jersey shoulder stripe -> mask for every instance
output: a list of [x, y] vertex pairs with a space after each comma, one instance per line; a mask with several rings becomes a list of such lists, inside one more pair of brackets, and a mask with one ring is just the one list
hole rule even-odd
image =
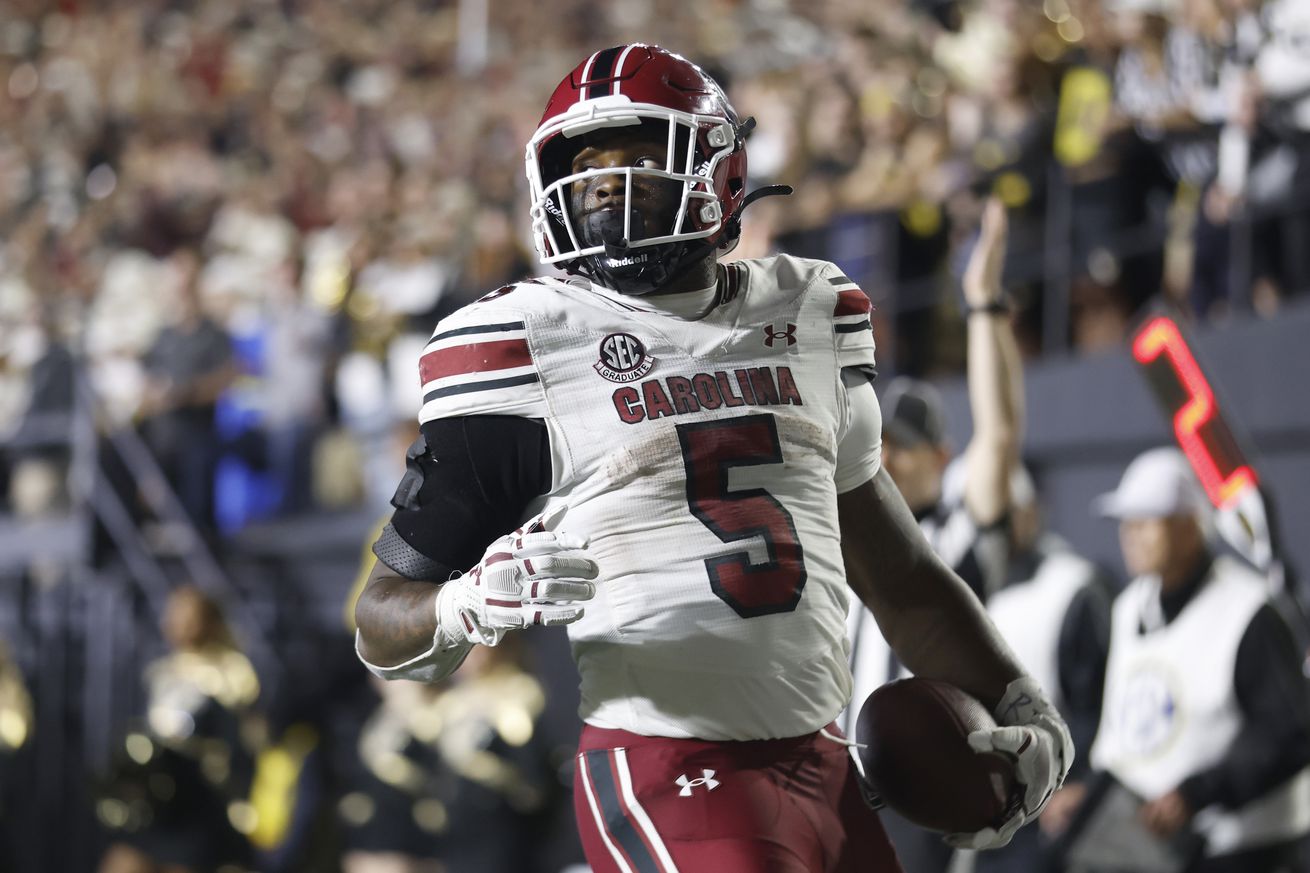
[[420, 376], [423, 384], [453, 376], [489, 372], [531, 365], [532, 361], [526, 338], [491, 340], [438, 348], [425, 352], [420, 361]]
[[463, 308], [442, 321], [425, 347], [419, 362], [419, 375], [424, 398], [419, 414], [419, 422], [467, 415], [518, 415], [526, 417], [544, 417], [546, 413], [545, 397], [537, 367], [529, 344], [527, 323], [522, 314], [495, 303], [490, 297]]
[[834, 328], [836, 332], [854, 332], [861, 329], [871, 329], [870, 316], [872, 308], [869, 298], [858, 286], [855, 282], [844, 275], [839, 274], [829, 277], [829, 282], [837, 292], [837, 302], [833, 313], [835, 321]]
[[838, 301], [834, 311], [834, 317], [862, 316], [867, 320], [872, 308], [868, 296], [845, 276], [830, 277], [830, 282], [838, 288]]
[[441, 331], [439, 325], [438, 330], [426, 345], [431, 346], [440, 342], [454, 337], [478, 334], [490, 334], [515, 330], [522, 330], [525, 326], [523, 321], [512, 321], [499, 323], [477, 325]]
[[832, 266], [833, 273], [828, 276], [828, 281], [836, 293], [836, 300], [833, 311], [833, 328], [839, 363], [843, 369], [853, 367], [862, 370], [872, 379], [876, 374], [875, 346], [871, 318], [873, 307], [867, 295], [855, 282]]

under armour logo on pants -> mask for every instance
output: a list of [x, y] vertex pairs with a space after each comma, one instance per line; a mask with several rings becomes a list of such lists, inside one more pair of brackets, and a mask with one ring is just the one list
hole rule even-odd
[[690, 779], [684, 774], [679, 776], [675, 783], [682, 787], [678, 795], [684, 797], [692, 796], [694, 787], [704, 785], [710, 791], [714, 790], [721, 783], [714, 779], [715, 770], [704, 769], [702, 778]]

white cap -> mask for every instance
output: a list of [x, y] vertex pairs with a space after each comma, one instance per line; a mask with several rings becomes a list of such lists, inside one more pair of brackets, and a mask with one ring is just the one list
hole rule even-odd
[[1114, 491], [1095, 498], [1092, 505], [1096, 514], [1117, 519], [1155, 518], [1181, 514], [1193, 514], [1204, 516], [1208, 505], [1199, 484], [1183, 454], [1177, 448], [1156, 448], [1143, 453], [1133, 460], [1127, 468], [1118, 486]]

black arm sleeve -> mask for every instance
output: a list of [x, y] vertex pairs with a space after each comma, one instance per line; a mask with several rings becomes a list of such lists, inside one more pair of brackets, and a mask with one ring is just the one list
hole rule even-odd
[[1071, 602], [1062, 623], [1057, 652], [1060, 688], [1064, 715], [1074, 742], [1076, 756], [1069, 778], [1076, 781], [1087, 773], [1090, 749], [1099, 725], [1109, 644], [1110, 618], [1110, 599], [1106, 590], [1099, 582], [1093, 582], [1080, 590]]
[[[421, 427], [426, 450], [410, 452], [409, 469], [392, 503], [397, 507], [390, 524], [397, 536], [433, 564], [427, 568], [433, 581], [445, 581], [451, 571], [463, 571], [476, 564], [491, 541], [511, 531], [522, 520], [531, 502], [550, 490], [552, 477], [549, 437], [543, 421], [506, 416], [471, 416], [430, 421]], [[393, 569], [406, 573], [388, 560]]]
[[1231, 808], [1239, 807], [1264, 795], [1310, 764], [1310, 694], [1300, 668], [1301, 662], [1286, 621], [1273, 606], [1266, 604], [1252, 619], [1239, 645], [1234, 678], [1236, 695], [1244, 717], [1242, 730], [1232, 743], [1226, 756], [1216, 765], [1185, 780], [1180, 789], [1194, 810], [1215, 803]]

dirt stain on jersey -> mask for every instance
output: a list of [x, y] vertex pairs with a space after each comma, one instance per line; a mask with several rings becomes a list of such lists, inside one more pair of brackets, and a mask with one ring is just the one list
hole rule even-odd
[[799, 449], [805, 455], [813, 455], [823, 462], [830, 463], [835, 462], [836, 452], [835, 436], [830, 429], [826, 428], [820, 423], [801, 415], [777, 415], [778, 423], [786, 460], [791, 461], [799, 460], [795, 455], [795, 449]]
[[667, 433], [655, 432], [650, 438], [630, 440], [605, 457], [601, 468], [608, 488], [617, 489], [640, 479], [656, 477], [662, 467], [668, 467], [678, 457], [668, 452]]

